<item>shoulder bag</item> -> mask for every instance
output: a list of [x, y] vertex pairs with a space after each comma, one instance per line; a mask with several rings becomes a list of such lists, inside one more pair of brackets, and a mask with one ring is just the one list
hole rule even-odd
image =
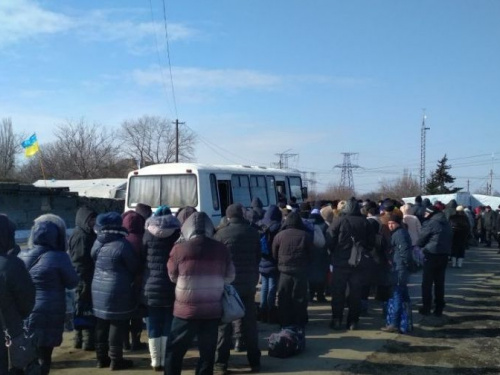
[[222, 309], [223, 311], [221, 319], [221, 323], [229, 323], [235, 320], [243, 318], [245, 314], [245, 309], [244, 305], [235, 288], [231, 285], [226, 284], [224, 287], [224, 291], [222, 297]]

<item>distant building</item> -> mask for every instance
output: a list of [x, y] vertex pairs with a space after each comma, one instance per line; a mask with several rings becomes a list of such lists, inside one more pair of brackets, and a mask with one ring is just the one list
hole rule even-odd
[[79, 196], [97, 198], [104, 198], [125, 199], [127, 180], [126, 178], [109, 178], [105, 179], [97, 179], [75, 180], [39, 180], [32, 184], [37, 187], [58, 188], [67, 187], [70, 192], [78, 193]]

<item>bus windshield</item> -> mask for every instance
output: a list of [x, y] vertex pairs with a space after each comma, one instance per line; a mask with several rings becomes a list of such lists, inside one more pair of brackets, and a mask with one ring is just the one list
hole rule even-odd
[[152, 207], [158, 207], [161, 205], [167, 205], [172, 208], [178, 208], [188, 206], [196, 207], [198, 204], [196, 175], [190, 174], [184, 174], [180, 175], [167, 175], [133, 176], [129, 179], [128, 196], [128, 207], [134, 207], [139, 203], [150, 205]]

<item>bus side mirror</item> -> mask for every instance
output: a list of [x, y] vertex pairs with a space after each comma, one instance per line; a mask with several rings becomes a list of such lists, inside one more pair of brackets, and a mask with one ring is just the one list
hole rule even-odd
[[302, 195], [302, 199], [305, 200], [308, 198], [308, 188], [306, 187], [302, 187], [301, 190]]

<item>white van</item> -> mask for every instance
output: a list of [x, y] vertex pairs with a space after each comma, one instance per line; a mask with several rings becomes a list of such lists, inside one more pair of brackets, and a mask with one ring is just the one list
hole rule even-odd
[[134, 209], [138, 203], [150, 205], [154, 210], [161, 205], [168, 205], [174, 213], [184, 206], [193, 206], [199, 211], [205, 211], [212, 219], [214, 226], [218, 224], [226, 209], [231, 203], [241, 203], [244, 207], [249, 207], [253, 198], [258, 197], [262, 201], [264, 208], [277, 203], [280, 198], [288, 200], [292, 197], [296, 198], [298, 203], [302, 202], [307, 196], [307, 188], [303, 187], [300, 173], [294, 171], [252, 166], [240, 166], [206, 165], [191, 163], [168, 163], [148, 166], [130, 173], [128, 177], [125, 210]]

